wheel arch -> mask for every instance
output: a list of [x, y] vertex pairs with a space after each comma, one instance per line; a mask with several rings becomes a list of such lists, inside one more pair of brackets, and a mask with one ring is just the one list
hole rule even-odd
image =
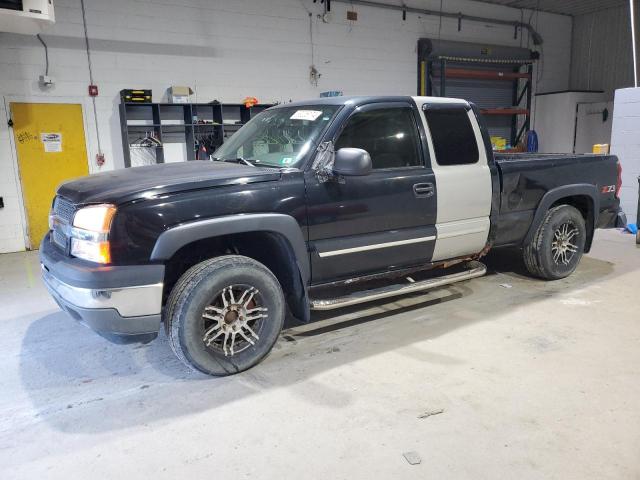
[[181, 273], [194, 264], [207, 258], [226, 254], [231, 252], [247, 256], [261, 262], [272, 271], [282, 286], [289, 308], [296, 317], [308, 323], [310, 313], [307, 287], [310, 277], [310, 268], [306, 245], [301, 228], [292, 216], [281, 214], [247, 214], [220, 217], [186, 223], [171, 228], [162, 233], [157, 240], [151, 255], [151, 261], [166, 263], [165, 284], [166, 296]]
[[584, 250], [587, 254], [591, 247], [599, 210], [599, 205], [598, 192], [595, 186], [590, 184], [574, 184], [558, 187], [548, 191], [542, 198], [534, 214], [533, 220], [525, 237], [524, 242], [526, 244], [530, 242], [543, 220], [546, 212], [553, 207], [564, 204], [572, 206], [580, 211], [585, 221], [587, 236]]

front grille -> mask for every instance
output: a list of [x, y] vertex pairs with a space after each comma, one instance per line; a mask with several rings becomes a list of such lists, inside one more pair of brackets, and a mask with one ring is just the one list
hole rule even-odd
[[61, 248], [66, 249], [66, 240], [67, 240], [65, 235], [56, 229], [53, 232], [53, 239], [54, 243], [61, 247]]
[[51, 239], [54, 244], [66, 251], [68, 250], [68, 239], [66, 231], [68, 226], [72, 224], [73, 219], [76, 209], [74, 204], [59, 196], [55, 198], [53, 206], [54, 221], [52, 227], [52, 232]]
[[53, 210], [56, 215], [70, 224], [72, 223], [72, 219], [75, 212], [75, 206], [70, 202], [58, 196], [55, 200]]

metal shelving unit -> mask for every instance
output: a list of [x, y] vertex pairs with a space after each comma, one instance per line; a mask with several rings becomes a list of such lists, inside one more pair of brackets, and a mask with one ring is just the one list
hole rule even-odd
[[[164, 163], [168, 161], [196, 160], [200, 146], [205, 142], [213, 151], [254, 116], [273, 105], [267, 104], [247, 107], [243, 104], [224, 104], [218, 103], [200, 104], [144, 103], [122, 102], [120, 106], [120, 121], [125, 167], [137, 166], [138, 162], [132, 163], [132, 149], [142, 149], [145, 159], [143, 164], [156, 163]], [[169, 145], [181, 152], [180, 159], [166, 158]]]
[[[479, 108], [482, 114], [493, 117], [497, 116], [506, 117], [510, 127], [510, 144], [515, 147], [520, 141], [524, 133], [530, 129], [530, 119], [532, 92], [532, 74], [533, 60], [509, 59], [485, 59], [444, 56], [440, 56], [425, 62], [425, 81], [426, 95], [447, 97], [449, 81], [453, 79], [464, 82], [508, 82], [512, 84], [512, 104], [501, 107], [485, 108]], [[489, 121], [490, 131], [501, 123]], [[465, 87], [458, 82], [457, 89], [461, 90]]]
[[476, 104], [485, 118], [490, 134], [508, 139], [514, 148], [521, 140], [526, 131], [530, 129], [530, 118], [532, 95], [532, 79], [533, 65], [539, 54], [526, 48], [422, 38], [418, 42], [418, 78], [417, 91], [419, 95], [463, 98]]

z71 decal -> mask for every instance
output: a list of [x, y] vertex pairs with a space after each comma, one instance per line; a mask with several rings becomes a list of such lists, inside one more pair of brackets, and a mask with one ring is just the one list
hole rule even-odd
[[616, 186], [614, 185], [611, 185], [607, 186], [603, 186], [601, 189], [601, 193], [604, 194], [610, 193], [614, 193], [615, 191]]

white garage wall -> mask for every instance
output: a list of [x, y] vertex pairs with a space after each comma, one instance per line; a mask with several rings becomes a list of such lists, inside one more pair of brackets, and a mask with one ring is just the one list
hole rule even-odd
[[[341, 90], [348, 94], [414, 94], [416, 89], [416, 44], [419, 37], [438, 38], [439, 18], [410, 14], [403, 23], [400, 12], [357, 6], [358, 22], [346, 21], [346, 4], [332, 3], [332, 22], [324, 24], [318, 16], [324, 7], [309, 0], [137, 0], [86, 0], [88, 30], [91, 41], [94, 79], [100, 89], [97, 105], [101, 144], [107, 163], [100, 169], [93, 160], [97, 152], [96, 131], [86, 92], [89, 81], [81, 12], [79, 0], [57, 0], [55, 4], [56, 24], [41, 34], [49, 46], [50, 73], [56, 80], [55, 86], [44, 92], [36, 80], [44, 71], [44, 51], [35, 37], [0, 33], [0, 94], [6, 101], [38, 101], [60, 97], [84, 104], [88, 129], [90, 168], [92, 172], [123, 167], [122, 148], [119, 129], [118, 92], [124, 88], [151, 88], [156, 102], [164, 100], [168, 85], [187, 85], [194, 88], [198, 102], [212, 101], [237, 102], [250, 94], [265, 103], [313, 97], [326, 90]], [[538, 73], [538, 92], [568, 89], [572, 20], [566, 16], [537, 13], [531, 19], [545, 40], [542, 67]], [[24, 223], [15, 163], [4, 111], [0, 115], [0, 194], [5, 200], [5, 208], [0, 210], [0, 252], [24, 250]], [[521, 46], [529, 44], [527, 37], [514, 39], [514, 28], [463, 21], [462, 31], [457, 32], [457, 20], [443, 19], [441, 29], [442, 39]], [[532, 12], [465, 0], [448, 0], [444, 5], [445, 10], [510, 20], [528, 19]], [[314, 63], [322, 75], [317, 87], [308, 82], [311, 59], [310, 29], [308, 12], [312, 12]], [[440, 0], [414, 0], [406, 5], [438, 10]]]

